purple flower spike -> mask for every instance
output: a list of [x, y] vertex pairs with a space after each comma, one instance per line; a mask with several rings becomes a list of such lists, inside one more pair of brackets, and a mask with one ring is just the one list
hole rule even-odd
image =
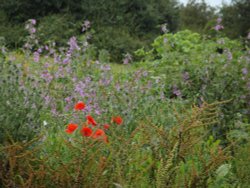
[[248, 73], [248, 72], [247, 68], [243, 68], [242, 70], [242, 74], [245, 75], [249, 74]]
[[33, 57], [34, 57], [34, 61], [37, 62], [39, 62], [40, 58], [40, 54], [38, 52], [34, 52]]
[[34, 19], [30, 19], [30, 23], [34, 25], [36, 24], [36, 20]]

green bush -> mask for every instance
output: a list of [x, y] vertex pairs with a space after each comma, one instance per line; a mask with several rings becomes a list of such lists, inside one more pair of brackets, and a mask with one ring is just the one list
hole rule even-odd
[[152, 50], [148, 52], [141, 50], [136, 52], [141, 56], [146, 56], [145, 66], [153, 72], [156, 76], [160, 76], [161, 80], [165, 80], [165, 93], [169, 98], [178, 97], [200, 104], [203, 100], [211, 102], [214, 101], [231, 101], [223, 106], [222, 110], [224, 114], [221, 118], [222, 121], [220, 127], [215, 129], [216, 134], [221, 137], [230, 126], [234, 127], [234, 122], [237, 118], [238, 113], [242, 115], [248, 122], [250, 109], [248, 102], [249, 98], [249, 76], [243, 72], [250, 69], [249, 64], [247, 61], [248, 57], [247, 51], [242, 51], [243, 47], [239, 41], [234, 40], [230, 40], [227, 38], [218, 38], [214, 40], [208, 39], [196, 33], [193, 33], [189, 31], [182, 31], [175, 34], [165, 34], [155, 39]]
[[95, 36], [94, 34], [93, 42], [99, 49], [103, 49], [107, 50], [110, 54], [111, 60], [112, 62], [121, 63], [125, 53], [133, 53], [133, 51], [137, 49], [142, 46], [143, 46], [144, 43], [140, 41], [140, 39], [134, 35], [130, 34], [128, 28], [124, 27], [116, 27], [106, 26], [108, 27], [103, 27], [96, 31]]

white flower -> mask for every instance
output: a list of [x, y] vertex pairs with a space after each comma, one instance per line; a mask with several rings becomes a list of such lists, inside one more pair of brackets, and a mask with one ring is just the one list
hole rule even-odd
[[45, 121], [43, 121], [43, 125], [45, 126], [49, 124]]

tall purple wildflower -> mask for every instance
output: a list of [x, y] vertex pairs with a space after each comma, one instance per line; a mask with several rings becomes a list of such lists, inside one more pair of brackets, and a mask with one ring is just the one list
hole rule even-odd
[[34, 52], [33, 56], [34, 62], [39, 62], [40, 58], [40, 55], [38, 51]]
[[175, 96], [180, 97], [182, 94], [179, 88], [175, 85], [174, 84], [173, 89], [172, 91]]
[[127, 65], [128, 64], [132, 61], [132, 55], [128, 53], [126, 54], [125, 55], [123, 60], [123, 64]]
[[217, 22], [215, 28], [214, 26], [214, 30], [219, 31], [224, 29], [224, 26], [220, 23], [222, 22], [222, 18], [218, 18], [216, 22]]
[[77, 43], [76, 37], [72, 36], [74, 37], [71, 37], [68, 43], [70, 47], [69, 49], [69, 53], [71, 54], [74, 52], [72, 51], [78, 50], [76, 51], [80, 50], [80, 48]]
[[248, 72], [247, 68], [243, 68], [242, 70], [242, 74], [245, 75], [249, 74], [248, 73]]

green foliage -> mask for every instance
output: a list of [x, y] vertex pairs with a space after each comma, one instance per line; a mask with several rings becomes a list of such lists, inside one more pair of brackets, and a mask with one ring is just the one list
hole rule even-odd
[[9, 62], [1, 62], [0, 77], [0, 90], [1, 94], [0, 99], [0, 137], [0, 143], [7, 142], [11, 140], [18, 141], [26, 141], [32, 139], [38, 132], [41, 124], [40, 119], [40, 115], [42, 106], [41, 99], [39, 93], [39, 89], [34, 85], [36, 84], [34, 79], [25, 76], [21, 68], [16, 66]]
[[[100, 51], [93, 45], [78, 49], [75, 41], [71, 41], [71, 49], [56, 50], [53, 45], [48, 47], [40, 46], [40, 60], [35, 63], [32, 51], [23, 50], [26, 54], [5, 52], [0, 56], [2, 61], [0, 79], [1, 83], [0, 114], [1, 125], [0, 130], [1, 137], [0, 154], [0, 186], [25, 187], [157, 187], [242, 187], [249, 185], [249, 110], [249, 61], [250, 55], [239, 41], [220, 37], [217, 32], [214, 39], [185, 30], [174, 34], [166, 33], [156, 38], [150, 50], [140, 49], [136, 53], [143, 61], [126, 65], [108, 64], [113, 54], [104, 49]], [[104, 132], [108, 138], [108, 142], [89, 137], [83, 137], [80, 133], [82, 126], [89, 126], [93, 131], [104, 128], [103, 123], [110, 123], [110, 128]], [[138, 35], [130, 39], [129, 30], [119, 26], [114, 29], [120, 32], [111, 31], [111, 27], [105, 26], [114, 38], [121, 36], [136, 44]], [[78, 129], [72, 134], [65, 134], [65, 125], [69, 123], [78, 123]], [[86, 108], [81, 111], [73, 110], [77, 101], [86, 102]], [[116, 114], [123, 118], [123, 125], [115, 125], [111, 120]], [[95, 118], [97, 125], [92, 127], [85, 118], [90, 114]], [[129, 47], [122, 38], [115, 43], [122, 50]], [[80, 40], [85, 42], [88, 35], [80, 35]], [[41, 136], [28, 141], [39, 133]], [[53, 19], [61, 21], [57, 14]], [[44, 125], [40, 130], [41, 120]], [[78, 41], [78, 45], [82, 47], [82, 43]], [[114, 46], [113, 53], [117, 53]]]
[[58, 14], [56, 15], [49, 15], [44, 17], [39, 21], [40, 23], [38, 27], [38, 31], [37, 35], [41, 43], [55, 42], [59, 46], [65, 46], [67, 43], [70, 37], [77, 35], [78, 35], [81, 28], [81, 23], [74, 22], [74, 18], [70, 15], [64, 14]]
[[[249, 96], [249, 90], [248, 83], [249, 76], [242, 73], [244, 69], [249, 70], [249, 65], [244, 57], [248, 58], [247, 52], [239, 50], [239, 49], [243, 48], [240, 42], [231, 40], [227, 38], [219, 38], [215, 41], [202, 38], [199, 34], [188, 31], [182, 31], [175, 34], [165, 34], [155, 39], [152, 50], [148, 52], [139, 52], [142, 54], [147, 54], [146, 59], [150, 59], [144, 65], [157, 76], [160, 76], [160, 79], [165, 81], [165, 87], [164, 92], [169, 97], [180, 97], [199, 104], [203, 100], [211, 102], [215, 100], [230, 100], [230, 102], [223, 107], [224, 116], [221, 117], [224, 126], [220, 126], [216, 132], [218, 136], [224, 135], [224, 131], [227, 130], [229, 125], [233, 127], [235, 126], [233, 122], [238, 119], [237, 113], [243, 114], [243, 117], [249, 120], [249, 108], [248, 104]], [[180, 92], [180, 96], [174, 95], [174, 90], [178, 90]], [[217, 52], [219, 48], [222, 50], [221, 53]], [[232, 95], [231, 91], [235, 91]]]
[[123, 56], [128, 52], [132, 53], [132, 52], [138, 48], [144, 44], [142, 43], [138, 37], [130, 35], [129, 32], [126, 27], [116, 27], [112, 26], [114, 27], [103, 27], [99, 32], [95, 34], [93, 38], [93, 42], [99, 49], [103, 49], [109, 52], [111, 57], [111, 61], [114, 62], [121, 63], [122, 61]]
[[[223, 164], [227, 158], [228, 154], [219, 148], [219, 142], [211, 138], [206, 141], [202, 138], [208, 133], [206, 128], [207, 124], [207, 118], [211, 118], [216, 120], [216, 116], [211, 116], [210, 112], [216, 109], [218, 104], [204, 104], [203, 108], [195, 107], [181, 112], [177, 112], [176, 116], [180, 117], [178, 124], [169, 129], [151, 124], [150, 119], [145, 123], [139, 124], [135, 130], [128, 135], [125, 125], [111, 127], [107, 133], [109, 137], [109, 143], [106, 144], [100, 141], [85, 137], [81, 138], [80, 134], [75, 134], [68, 136], [61, 132], [53, 134], [49, 129], [50, 135], [45, 129], [45, 135], [26, 143], [13, 143], [5, 146], [1, 146], [1, 151], [0, 160], [1, 164], [0, 179], [4, 185], [12, 185], [24, 187], [45, 186], [56, 187], [60, 186], [99, 187], [110, 187], [114, 186], [123, 187], [179, 187], [183, 185], [189, 187], [202, 185], [207, 186], [209, 177], [215, 176], [218, 171], [214, 171]], [[194, 165], [200, 166], [196, 174], [194, 170]], [[184, 173], [179, 172], [185, 169]]]
[[4, 44], [8, 47], [15, 48], [20, 47], [20, 43], [21, 45], [24, 39], [25, 32], [24, 27], [24, 25], [20, 24], [15, 24], [8, 22], [8, 19], [5, 12], [1, 10], [0, 13], [0, 36], [5, 38], [6, 44]]
[[187, 5], [181, 8], [180, 11], [180, 19], [179, 23], [180, 25], [180, 29], [183, 30], [187, 29], [192, 31], [200, 33], [204, 33], [205, 32], [205, 28], [208, 22], [215, 16], [214, 10], [215, 9], [206, 4], [204, 0], [202, 2], [198, 2], [195, 0], [191, 0], [189, 1], [188, 1]]
[[250, 168], [249, 162], [250, 158], [249, 159], [250, 145], [248, 140], [248, 143], [242, 146], [237, 148], [235, 157], [234, 162], [236, 172], [236, 178], [237, 184], [243, 187], [245, 187], [249, 186], [250, 182], [249, 168]]
[[225, 33], [229, 36], [233, 38], [243, 37], [247, 36], [248, 31], [249, 33], [250, 25], [249, 21], [250, 13], [250, 2], [247, 0], [233, 0], [231, 5], [224, 5], [221, 10], [221, 14], [223, 15], [223, 23], [225, 27]]
[[91, 26], [95, 32], [93, 43], [101, 50], [103, 49], [108, 50], [111, 56], [111, 61], [117, 62], [121, 62], [123, 55], [145, 45], [148, 45], [160, 32], [159, 25], [167, 22], [170, 30], [175, 31], [178, 25], [177, 19], [178, 13], [177, 0], [163, 0], [157, 1], [149, 0], [143, 1], [139, 0], [133, 1], [128, 0], [116, 1], [109, 1], [99, 0], [93, 1], [89, 0], [73, 1], [60, 1], [56, 0], [50, 1], [38, 1], [34, 2], [29, 0], [24, 2], [20, 0], [16, 1], [11, 0], [9, 1], [4, 0], [1, 4], [1, 10], [4, 20], [1, 24], [0, 31], [0, 36], [4, 36], [7, 40], [8, 46], [14, 47], [23, 45], [23, 39], [27, 34], [23, 32], [23, 24], [29, 19], [38, 19], [38, 34], [42, 43], [49, 41], [56, 41], [60, 46], [65, 43], [72, 36], [79, 36], [81, 33], [81, 28], [83, 19], [91, 21]]

